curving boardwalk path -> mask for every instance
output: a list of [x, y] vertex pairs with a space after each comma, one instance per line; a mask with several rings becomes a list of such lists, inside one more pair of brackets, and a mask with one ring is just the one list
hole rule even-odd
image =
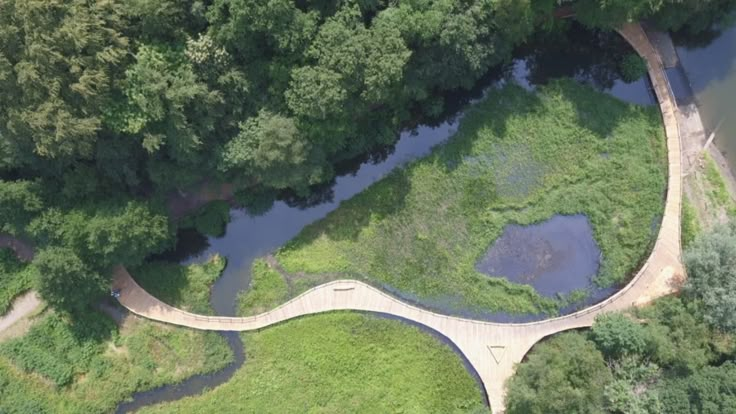
[[621, 34], [647, 62], [650, 76], [661, 108], [667, 140], [669, 173], [665, 210], [658, 237], [648, 260], [627, 286], [607, 300], [574, 314], [538, 322], [518, 324], [501, 324], [446, 316], [412, 306], [361, 282], [350, 280], [335, 281], [314, 288], [268, 312], [253, 317], [209, 317], [189, 313], [165, 304], [149, 294], [138, 285], [123, 267], [115, 268], [114, 288], [121, 290], [120, 303], [134, 313], [155, 320], [202, 330], [235, 331], [256, 330], [300, 316], [337, 310], [353, 310], [386, 313], [414, 321], [436, 330], [454, 342], [473, 366], [481, 378], [494, 414], [503, 412], [504, 388], [506, 380], [512, 376], [515, 367], [534, 344], [545, 337], [561, 331], [590, 326], [598, 314], [645, 304], [676, 289], [676, 282], [684, 276], [680, 244], [681, 164], [680, 140], [675, 112], [677, 108], [664, 72], [662, 62], [638, 24], [628, 24], [620, 30]]

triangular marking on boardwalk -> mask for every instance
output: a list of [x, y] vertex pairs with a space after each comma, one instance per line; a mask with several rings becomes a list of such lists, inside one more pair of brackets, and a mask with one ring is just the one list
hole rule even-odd
[[501, 361], [505, 353], [505, 346], [498, 346], [488, 345], [487, 347], [496, 363], [496, 364], [500, 364]]

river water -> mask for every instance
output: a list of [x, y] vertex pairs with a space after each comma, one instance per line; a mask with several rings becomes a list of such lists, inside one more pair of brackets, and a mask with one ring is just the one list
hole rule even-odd
[[[495, 69], [480, 81], [475, 90], [453, 94], [449, 107], [458, 109], [448, 112], [440, 122], [432, 122], [401, 133], [395, 146], [372, 160], [356, 162], [347, 168], [351, 173], [337, 177], [329, 191], [321, 193], [318, 201], [307, 205], [286, 201], [277, 201], [267, 213], [254, 217], [239, 209], [234, 209], [225, 234], [221, 237], [205, 238], [191, 232], [182, 233], [176, 251], [170, 253], [171, 257], [184, 257], [182, 263], [201, 262], [216, 253], [228, 259], [227, 267], [212, 289], [211, 304], [217, 315], [232, 315], [236, 313], [238, 295], [249, 287], [251, 264], [255, 259], [273, 251], [298, 234], [303, 227], [321, 218], [339, 206], [340, 202], [349, 199], [399, 166], [428, 154], [432, 147], [451, 138], [461, 117], [462, 108], [483, 96], [485, 88], [512, 80], [529, 89], [558, 77], [570, 77], [629, 102], [650, 106], [656, 102], [647, 77], [631, 83], [623, 82], [617, 70], [621, 55], [634, 52], [617, 34], [592, 33], [575, 24], [567, 33], [551, 39], [545, 35], [518, 49], [513, 61], [500, 70]], [[188, 395], [194, 395], [227, 381], [245, 360], [242, 343], [237, 335], [228, 333], [226, 337], [235, 354], [235, 362], [223, 370], [213, 374], [196, 376], [181, 383], [135, 394], [132, 401], [119, 405], [117, 413], [125, 413], [153, 403], [176, 400]], [[504, 322], [538, 319], [545, 315], [519, 315], [498, 314], [484, 315], [486, 319]], [[566, 289], [565, 280], [559, 280], [559, 290], [563, 292], [580, 288], [575, 282]], [[573, 312], [576, 308], [569, 307], [563, 313]], [[608, 289], [602, 294], [610, 295], [614, 290]], [[596, 300], [602, 299], [601, 295], [594, 295]]]
[[728, 160], [732, 171], [736, 170], [736, 26], [716, 29], [718, 30], [698, 37], [673, 36], [680, 61], [695, 96], [696, 102], [707, 134], [709, 134], [721, 123], [715, 138], [715, 143]]

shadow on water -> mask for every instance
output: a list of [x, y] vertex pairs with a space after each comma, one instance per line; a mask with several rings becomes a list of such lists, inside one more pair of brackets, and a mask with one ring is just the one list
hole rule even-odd
[[648, 77], [646, 75], [633, 82], [624, 82], [620, 64], [623, 56], [635, 53], [631, 47], [621, 36], [614, 32], [592, 32], [575, 21], [568, 21], [568, 30], [556, 32], [539, 32], [515, 51], [511, 72], [515, 81], [529, 90], [533, 90], [536, 85], [544, 85], [552, 79], [566, 77], [591, 86], [596, 89], [610, 94], [624, 101], [641, 105], [653, 105], [657, 102]]
[[[221, 237], [204, 238], [190, 234], [183, 234], [175, 252], [165, 253], [162, 257], [185, 264], [202, 262], [216, 253], [228, 259], [227, 267], [212, 289], [211, 304], [216, 314], [226, 316], [235, 315], [239, 293], [247, 289], [250, 283], [250, 269], [254, 260], [273, 251], [294, 237], [307, 225], [324, 217], [346, 200], [354, 196], [398, 167], [428, 154], [434, 146], [442, 143], [455, 133], [464, 107], [481, 98], [488, 87], [512, 80], [530, 89], [559, 77], [571, 77], [626, 101], [644, 105], [656, 103], [646, 77], [629, 84], [622, 81], [617, 62], [621, 55], [634, 52], [619, 36], [593, 33], [573, 22], [568, 31], [548, 40], [548, 33], [542, 34], [519, 49], [510, 64], [492, 70], [480, 80], [473, 90], [448, 93], [444, 114], [433, 119], [423, 119], [409, 125], [411, 129], [401, 133], [395, 145], [381, 148], [373, 154], [341, 163], [337, 169], [341, 174], [328, 185], [320, 186], [314, 196], [306, 198], [284, 193], [264, 214], [253, 216], [241, 209], [232, 210], [226, 233]], [[226, 382], [244, 361], [242, 343], [237, 335], [225, 334], [236, 356], [235, 362], [218, 373], [196, 376], [175, 385], [135, 394], [132, 402], [119, 406], [119, 413], [163, 401], [170, 401], [198, 393]], [[486, 313], [468, 310], [454, 315], [503, 322], [524, 322], [545, 319], [549, 315], [523, 315], [500, 313]], [[429, 309], [444, 309], [448, 303], [423, 301], [387, 286], [381, 286], [385, 290], [406, 301]], [[567, 313], [598, 299], [599, 292], [594, 292], [583, 302], [562, 310]], [[611, 288], [606, 297], [616, 290]]]

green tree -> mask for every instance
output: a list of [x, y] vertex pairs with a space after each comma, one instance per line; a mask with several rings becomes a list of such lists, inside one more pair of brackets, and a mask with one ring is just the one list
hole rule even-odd
[[662, 374], [661, 370], [656, 364], [649, 362], [637, 356], [625, 356], [618, 360], [610, 362], [609, 365], [614, 377], [613, 381], [607, 385], [604, 391], [606, 412], [625, 414], [658, 414], [663, 413], [659, 395], [656, 389], [656, 384]]
[[713, 23], [726, 18], [736, 4], [735, 0], [618, 0], [614, 1], [606, 0], [564, 0], [565, 3], [572, 3], [578, 20], [591, 27], [610, 29], [615, 29], [628, 22], [636, 22], [646, 19], [652, 20], [658, 27], [664, 30], [679, 30], [686, 27], [693, 32], [705, 30]]
[[194, 216], [189, 219], [192, 223], [180, 223], [184, 226], [193, 226], [198, 232], [209, 236], [220, 237], [225, 234], [227, 224], [230, 220], [230, 212], [231, 208], [229, 203], [225, 201], [213, 201], [202, 207]]
[[643, 354], [647, 345], [647, 339], [645, 330], [642, 326], [625, 315], [621, 313], [606, 313], [596, 317], [595, 322], [592, 327], [590, 338], [595, 342], [598, 349], [608, 358], [613, 359], [617, 359], [625, 355]]
[[16, 236], [22, 234], [26, 225], [28, 225], [35, 215], [39, 214], [44, 207], [44, 203], [41, 194], [41, 189], [38, 182], [22, 181], [4, 181], [0, 180], [0, 232], [5, 232]]
[[70, 312], [83, 311], [86, 306], [103, 295], [107, 287], [106, 280], [84, 263], [72, 249], [61, 247], [49, 247], [38, 252], [33, 261], [38, 270], [39, 277], [36, 288], [43, 299], [50, 305], [59, 310]]
[[312, 164], [310, 158], [311, 145], [300, 132], [293, 119], [266, 111], [261, 111], [258, 115], [241, 124], [239, 134], [225, 146], [220, 165], [221, 170], [233, 174], [245, 174], [252, 176], [265, 185], [276, 188], [303, 188], [308, 185], [319, 181], [321, 173], [320, 169]]
[[164, 250], [171, 242], [171, 234], [167, 217], [157, 213], [143, 203], [129, 202], [121, 205], [107, 204], [93, 205], [68, 211], [57, 209], [50, 209], [33, 221], [29, 227], [30, 232], [40, 244], [46, 246], [61, 246], [71, 249], [88, 265], [101, 272], [108, 272], [112, 266], [119, 264], [128, 265], [138, 265], [147, 255]]
[[289, 107], [296, 115], [319, 119], [340, 116], [344, 103], [347, 98], [347, 92], [342, 85], [342, 76], [330, 69], [318, 67], [304, 67], [295, 69], [292, 73], [292, 78], [290, 89], [285, 93]]
[[537, 345], [528, 356], [527, 361], [517, 367], [517, 371], [508, 384], [507, 403], [507, 413], [512, 414], [594, 413], [603, 411], [604, 389], [612, 380], [611, 374], [604, 361], [602, 354], [595, 348], [594, 344], [578, 333], [563, 333]]
[[648, 341], [646, 355], [654, 362], [665, 369], [678, 374], [693, 372], [710, 363], [716, 356], [713, 351], [717, 349], [715, 336], [703, 321], [698, 309], [692, 306], [686, 307], [680, 299], [675, 297], [666, 297], [657, 301], [655, 305], [635, 310], [635, 316], [645, 321]]
[[719, 226], [709, 233], [704, 235], [691, 244], [684, 257], [688, 273], [688, 278], [683, 290], [688, 297], [702, 304], [706, 321], [718, 329], [731, 332], [736, 332], [736, 270], [736, 222], [728, 225]]
[[627, 82], [633, 82], [638, 80], [647, 74], [647, 65], [645, 60], [636, 53], [632, 53], [625, 56], [620, 62], [620, 69], [623, 79]]
[[690, 376], [670, 379], [663, 382], [660, 387], [661, 398], [663, 405], [663, 413], [686, 413], [713, 414], [732, 413], [736, 412], [736, 365], [732, 362], [727, 362], [717, 367], [706, 367]]
[[150, 153], [154, 153], [166, 147], [170, 156], [178, 160], [191, 160], [200, 148], [206, 135], [214, 129], [215, 114], [221, 101], [219, 93], [209, 90], [207, 85], [197, 79], [192, 66], [182, 52], [142, 45], [136, 55], [136, 62], [126, 72], [124, 93], [128, 99], [122, 110], [110, 112], [107, 121], [111, 127], [122, 133], [143, 136], [142, 145]]
[[302, 11], [293, 1], [285, 0], [215, 0], [208, 10], [208, 17], [215, 39], [229, 49], [238, 52], [237, 55], [247, 60], [264, 56], [270, 53], [283, 53], [303, 51], [312, 37], [318, 25], [318, 14], [313, 10]]
[[0, 86], [4, 92], [0, 96], [0, 135], [12, 142], [27, 163], [37, 155], [49, 159], [66, 160], [92, 157], [98, 133], [101, 128], [101, 112], [110, 102], [110, 94], [116, 74], [128, 53], [128, 39], [122, 35], [122, 4], [101, 0], [10, 0], [0, 3]]
[[612, 29], [618, 28], [621, 24], [631, 22], [636, 22], [640, 19], [649, 15], [655, 6], [651, 0], [618, 0], [614, 1], [600, 0], [582, 0], [574, 2], [574, 9], [576, 14], [576, 18], [585, 24], [594, 27]]
[[204, 29], [206, 24], [204, 4], [199, 0], [130, 0], [125, 3], [125, 12], [129, 20], [127, 31], [138, 40], [148, 43], [157, 42], [177, 43], [181, 41], [190, 33]]

